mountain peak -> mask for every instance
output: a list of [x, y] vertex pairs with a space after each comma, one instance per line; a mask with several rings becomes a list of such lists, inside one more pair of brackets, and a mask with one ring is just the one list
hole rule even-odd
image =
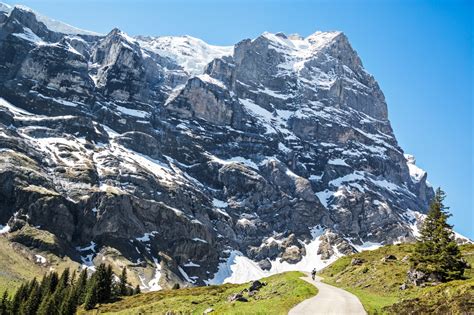
[[71, 35], [82, 35], [97, 36], [101, 36], [101, 34], [94, 32], [80, 29], [60, 21], [55, 20], [45, 16], [24, 5], [19, 5], [11, 6], [7, 4], [0, 2], [0, 11], [6, 12], [10, 14], [15, 10], [30, 13], [34, 15], [37, 21], [42, 23], [51, 31]]
[[127, 34], [121, 30], [119, 28], [115, 27], [105, 36], [108, 37], [117, 37], [125, 41], [130, 44], [135, 44], [137, 43], [136, 39], [135, 39]]
[[320, 31], [316, 31], [316, 32], [306, 37], [305, 40], [306, 40], [312, 43], [317, 43], [320, 45], [324, 45], [329, 43], [335, 40], [338, 36], [342, 35], [345, 36], [342, 32], [338, 31], [325, 31], [327, 32]]
[[292, 50], [296, 50], [301, 51], [306, 50], [310, 50], [314, 51], [323, 47], [334, 41], [337, 37], [344, 33], [340, 32], [326, 32], [318, 31], [304, 38], [297, 34], [290, 35], [288, 36], [281, 32], [275, 33], [267, 32], [261, 33], [263, 34], [256, 38], [264, 38], [270, 41], [283, 48], [289, 48]]

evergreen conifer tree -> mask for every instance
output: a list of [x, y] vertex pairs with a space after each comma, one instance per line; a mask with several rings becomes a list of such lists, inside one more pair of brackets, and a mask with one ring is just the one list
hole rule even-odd
[[31, 292], [32, 291], [39, 285], [37, 280], [36, 279], [35, 277], [34, 279], [28, 282], [27, 281], [27, 285], [28, 289], [27, 288], [28, 295], [28, 297]]
[[77, 305], [80, 305], [84, 303], [85, 296], [87, 288], [88, 278], [87, 269], [83, 269], [80, 274], [78, 279], [74, 286], [75, 290], [75, 294], [77, 302]]
[[61, 276], [58, 281], [58, 286], [61, 286], [63, 288], [67, 287], [69, 283], [70, 277], [70, 272], [69, 268], [66, 268], [61, 275]]
[[106, 269], [106, 282], [105, 280], [106, 288], [105, 286], [106, 289], [104, 293], [104, 300], [101, 302], [110, 300], [112, 297], [112, 289], [114, 284], [113, 279], [114, 275], [111, 264], [110, 266], [109, 264]]
[[9, 313], [9, 302], [8, 291], [5, 290], [3, 294], [2, 298], [0, 301], [0, 315], [8, 315]]
[[420, 232], [420, 236], [415, 246], [415, 250], [411, 258], [412, 266], [414, 269], [441, 281], [447, 281], [462, 278], [466, 264], [462, 259], [461, 253], [455, 241], [454, 234], [452, 231], [452, 226], [447, 223], [447, 220], [450, 216], [448, 209], [443, 202], [447, 195], [439, 188], [438, 188]]
[[97, 295], [98, 287], [96, 279], [97, 278], [93, 275], [88, 283], [84, 300], [84, 306], [85, 310], [90, 310], [94, 308], [98, 301]]
[[77, 274], [76, 270], [74, 270], [71, 275], [70, 278], [70, 284], [73, 285], [75, 283]]
[[113, 276], [112, 270], [110, 266], [106, 267], [106, 264], [100, 264], [97, 269], [93, 276], [95, 281], [97, 292], [96, 290], [97, 302], [101, 303], [109, 300], [111, 296], [112, 286], [112, 274]]
[[137, 284], [133, 293], [134, 294], [140, 294], [141, 292], [140, 286], [138, 285]]
[[37, 311], [41, 302], [41, 293], [39, 285], [36, 281], [37, 280], [30, 282], [32, 283], [29, 295], [27, 300], [22, 303], [20, 310], [20, 314], [28, 315], [32, 314], [36, 314]]
[[52, 293], [50, 294], [54, 293], [55, 290], [59, 282], [59, 280], [57, 272], [52, 272], [50, 276], [49, 287], [49, 291]]
[[17, 291], [16, 292], [11, 303], [11, 306], [10, 311], [14, 314], [18, 314], [20, 310], [22, 304], [28, 297], [28, 285], [26, 284], [21, 284]]
[[122, 270], [121, 277], [120, 275], [119, 282], [119, 295], [123, 296], [128, 295], [127, 278], [127, 272], [125, 266]]
[[45, 296], [44, 296], [40, 305], [37, 312], [37, 315], [56, 315], [58, 314], [57, 309], [54, 303], [53, 297], [54, 296], [49, 294]]
[[58, 285], [55, 291], [51, 296], [51, 300], [50, 302], [55, 310], [56, 315], [57, 314], [65, 297], [65, 295], [67, 288], [62, 285]]
[[73, 286], [71, 284], [66, 290], [64, 298], [60, 306], [59, 314], [62, 315], [73, 315], [76, 313], [77, 305], [77, 301], [75, 291]]

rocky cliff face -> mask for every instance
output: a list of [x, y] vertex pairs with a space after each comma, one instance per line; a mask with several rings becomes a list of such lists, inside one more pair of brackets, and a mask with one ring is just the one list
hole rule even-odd
[[413, 239], [418, 211], [424, 212], [433, 194], [424, 172], [416, 167], [412, 156], [405, 157], [392, 131], [383, 94], [374, 78], [364, 70], [362, 62], [344, 34], [339, 32], [317, 32], [305, 38], [294, 35], [265, 33], [252, 40], [246, 39], [231, 47], [212, 46], [192, 37], [130, 37], [116, 28], [105, 36], [84, 31], [45, 18], [26, 8], [1, 5], [0, 19], [0, 215], [1, 233], [12, 238], [26, 228], [49, 231], [62, 241], [56, 250], [89, 267], [105, 258], [115, 265], [126, 265], [145, 289], [167, 288], [176, 283], [187, 285], [246, 280], [282, 270], [319, 268], [339, 255], [378, 245]]

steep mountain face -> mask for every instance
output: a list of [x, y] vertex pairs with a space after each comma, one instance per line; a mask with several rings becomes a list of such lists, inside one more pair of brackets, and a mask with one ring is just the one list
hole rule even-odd
[[342, 32], [317, 32], [305, 38], [291, 35], [265, 33], [253, 40], [246, 39], [231, 47], [212, 46], [192, 37], [130, 37], [116, 28], [106, 35], [83, 31], [39, 15], [27, 8], [0, 5], [0, 200], [0, 233], [29, 246], [39, 246], [28, 237], [14, 237], [26, 227], [50, 232], [62, 241], [59, 247], [49, 248], [91, 267], [105, 258], [120, 266], [126, 265], [145, 289], [167, 288], [174, 284], [197, 285], [227, 281], [237, 282], [284, 270], [320, 267], [338, 256], [374, 246], [413, 239], [419, 211], [423, 212], [434, 194], [425, 172], [416, 167], [413, 157], [404, 155], [392, 131], [383, 94], [374, 78], [364, 70], [361, 61]]

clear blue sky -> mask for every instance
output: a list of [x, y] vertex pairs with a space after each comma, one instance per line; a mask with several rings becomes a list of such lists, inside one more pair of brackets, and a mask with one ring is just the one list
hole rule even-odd
[[407, 152], [415, 155], [419, 166], [428, 171], [428, 179], [435, 186], [441, 186], [448, 194], [447, 202], [454, 216], [451, 220], [457, 231], [474, 239], [473, 140], [473, 1], [355, 1], [304, 1], [300, 0], [260, 1], [255, 0], [225, 1], [198, 0], [193, 1], [111, 0], [21, 0], [15, 1], [3, 0], [10, 4], [20, 3], [28, 6], [46, 15], [84, 29], [106, 33], [114, 27], [118, 27], [131, 35], [181, 35], [186, 34], [200, 38], [212, 44], [231, 45], [245, 38], [253, 38], [265, 31], [291, 33], [298, 33], [305, 36], [319, 30], [340, 30], [346, 33], [354, 47], [358, 52], [367, 70], [375, 76], [385, 94], [389, 109], [389, 117], [401, 147]]

